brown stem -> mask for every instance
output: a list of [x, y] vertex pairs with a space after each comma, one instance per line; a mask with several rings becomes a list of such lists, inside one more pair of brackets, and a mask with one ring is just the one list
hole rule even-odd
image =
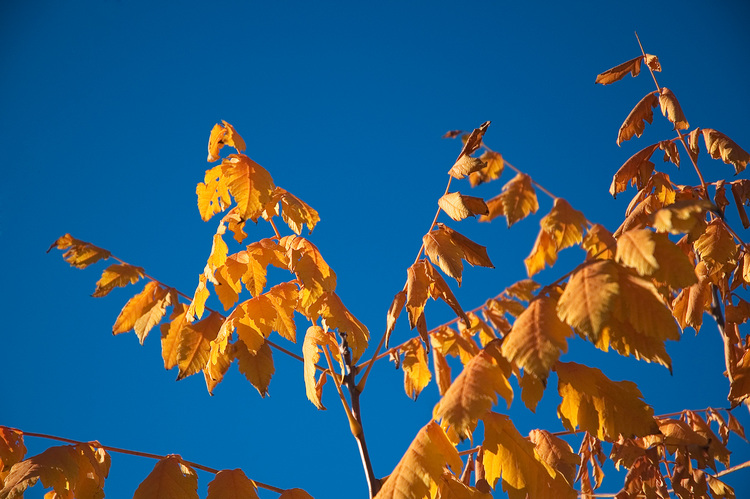
[[[40, 433], [29, 432], [14, 428], [13, 430], [19, 432], [25, 436], [49, 439], [77, 445], [80, 444], [86, 444], [101, 448], [109, 452], [113, 452], [118, 453], [160, 460], [166, 458], [167, 456], [156, 454], [137, 451], [103, 445], [97, 442], [86, 442]], [[180, 458], [182, 463], [196, 469], [208, 472], [216, 475], [220, 470], [219, 470]], [[256, 480], [251, 480], [259, 487], [279, 493], [283, 493], [285, 489], [280, 488], [260, 482]]]

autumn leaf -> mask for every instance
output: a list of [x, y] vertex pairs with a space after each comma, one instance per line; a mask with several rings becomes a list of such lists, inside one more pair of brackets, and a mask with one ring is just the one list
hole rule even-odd
[[677, 147], [676, 143], [672, 140], [659, 141], [659, 148], [664, 151], [664, 156], [663, 161], [670, 161], [676, 165], [679, 169], [680, 163], [680, 156]]
[[182, 332], [189, 324], [186, 316], [187, 306], [181, 303], [176, 303], [173, 308], [169, 323], [165, 323], [160, 326], [161, 333], [162, 355], [165, 369], [169, 370], [177, 365], [177, 356], [179, 341]]
[[[640, 56], [623, 63], [602, 73], [597, 75], [595, 83], [606, 85], [613, 83], [621, 79], [629, 73], [635, 78], [640, 73], [641, 63], [644, 59], [644, 56]], [[647, 54], [645, 57], [646, 63], [656, 71], [662, 71], [655, 56]]]
[[231, 155], [224, 159], [221, 165], [221, 174], [226, 180], [226, 184], [239, 209], [241, 219], [256, 221], [262, 214], [266, 206], [271, 200], [275, 187], [273, 180], [269, 172], [245, 155]]
[[487, 167], [487, 163], [478, 158], [473, 157], [466, 155], [462, 155], [451, 168], [448, 172], [448, 174], [457, 179], [462, 179]]
[[197, 488], [197, 474], [193, 469], [183, 463], [179, 456], [168, 456], [158, 461], [152, 471], [138, 487], [132, 499], [198, 499]]
[[733, 164], [736, 175], [745, 169], [750, 161], [750, 154], [744, 150], [726, 135], [716, 130], [704, 128], [702, 132], [705, 144], [708, 151], [712, 158], [721, 160], [728, 164]]
[[469, 196], [465, 196], [458, 192], [455, 192], [446, 194], [439, 199], [438, 204], [443, 211], [455, 221], [460, 221], [470, 216], [485, 215], [489, 213], [487, 206], [482, 198]]
[[572, 274], [562, 295], [559, 300], [557, 310], [560, 319], [587, 336], [596, 339], [608, 321], [619, 294], [619, 290], [617, 269], [611, 261], [603, 260], [589, 265], [585, 265]]
[[204, 182], [198, 183], [196, 187], [197, 203], [200, 214], [203, 221], [207, 221], [216, 214], [225, 210], [231, 203], [231, 199], [227, 179], [223, 173], [224, 167], [222, 163], [206, 171], [204, 177]]
[[711, 303], [712, 297], [711, 286], [711, 282], [708, 275], [708, 270], [704, 262], [698, 262], [695, 269], [698, 281], [694, 284], [681, 290], [672, 305], [674, 316], [683, 329], [690, 325], [698, 332], [702, 324], [703, 313]]
[[209, 395], [213, 396], [213, 391], [216, 387], [223, 379], [235, 358], [235, 350], [241, 347], [246, 348], [240, 339], [237, 342], [227, 345], [223, 352], [215, 351], [213, 342], [209, 360], [203, 370], [206, 385]]
[[544, 383], [535, 376], [525, 372], [521, 378], [519, 378], [519, 385], [522, 391], [521, 394], [521, 398], [528, 409], [534, 412], [543, 395], [545, 388]]
[[245, 143], [241, 136], [237, 133], [233, 126], [222, 120], [223, 126], [219, 124], [214, 125], [209, 137], [207, 162], [216, 162], [219, 158], [219, 151], [225, 144], [235, 148], [239, 154], [246, 149]]
[[[306, 223], [308, 230], [311, 233], [316, 224], [320, 221], [319, 213], [303, 201], [280, 187], [276, 187], [274, 191], [269, 205], [281, 204], [281, 215], [283, 220], [297, 235], [301, 235], [302, 229]], [[270, 218], [267, 207], [266, 209], [266, 218]]]
[[210, 295], [206, 285], [207, 281], [205, 274], [201, 274], [199, 277], [199, 281], [190, 304], [186, 312], [187, 317], [189, 322], [193, 322], [196, 318], [200, 319], [205, 311], [205, 303]]
[[502, 345], [502, 355], [517, 366], [524, 369], [524, 373], [531, 373], [544, 383], [551, 369], [557, 361], [561, 353], [567, 352], [567, 344], [566, 339], [572, 335], [572, 329], [558, 318], [556, 310], [557, 300], [551, 297], [542, 296], [530, 303], [528, 307], [516, 320], [510, 333], [505, 338]]
[[162, 288], [156, 281], [149, 281], [141, 292], [130, 299], [120, 313], [113, 327], [113, 334], [117, 335], [133, 329], [142, 344], [150, 330], [160, 322], [166, 313], [166, 307], [172, 304], [174, 292], [168, 289]]
[[423, 237], [423, 242], [426, 253], [432, 262], [437, 265], [448, 275], [455, 278], [460, 287], [463, 268], [462, 259], [473, 265], [477, 265], [494, 268], [487, 254], [485, 247], [474, 242], [457, 232], [442, 224], [438, 224], [438, 228], [430, 232]]
[[612, 196], [616, 199], [617, 194], [625, 191], [629, 183], [636, 186], [638, 190], [643, 189], [654, 169], [655, 164], [649, 160], [659, 145], [658, 143], [647, 147], [636, 153], [623, 164], [614, 176], [609, 191]]
[[302, 312], [313, 322], [321, 317], [323, 327], [343, 333], [346, 337], [348, 346], [350, 347], [353, 361], [357, 361], [367, 348], [369, 337], [369, 332], [366, 326], [361, 322], [346, 308], [338, 295], [332, 292], [324, 292], [314, 304]]
[[589, 229], [582, 242], [582, 246], [587, 252], [587, 259], [614, 259], [617, 241], [606, 228], [599, 224], [594, 224]]
[[632, 110], [621, 126], [618, 132], [617, 145], [632, 138], [634, 135], [640, 137], [645, 129], [644, 121], [650, 124], [653, 122], [653, 113], [652, 108], [655, 108], [659, 103], [659, 99], [655, 93], [651, 92], [646, 95]]
[[672, 91], [666, 87], [662, 87], [659, 96], [659, 103], [663, 115], [673, 123], [676, 130], [684, 130], [690, 127], [685, 117], [680, 105]]
[[326, 410], [321, 401], [322, 391], [318, 389], [316, 378], [315, 380], [316, 369], [315, 365], [320, 358], [321, 350], [329, 347], [334, 351], [338, 351], [338, 345], [330, 332], [326, 332], [320, 326], [311, 326], [307, 330], [303, 344], [304, 370], [304, 379], [307, 398], [320, 410]]
[[490, 200], [487, 203], [489, 214], [480, 217], [479, 221], [489, 221], [500, 215], [505, 215], [507, 219], [508, 228], [531, 213], [536, 213], [539, 207], [536, 195], [532, 183], [531, 177], [522, 173], [520, 173], [503, 187], [501, 194]]
[[500, 352], [501, 340], [497, 339], [491, 342], [477, 355], [465, 365], [464, 369], [454, 381], [443, 397], [435, 406], [433, 412], [433, 419], [442, 421], [442, 426], [451, 426], [462, 439], [470, 437], [479, 418], [496, 404], [498, 394], [505, 399], [509, 408], [513, 397], [513, 392], [508, 380], [511, 370], [510, 365]]
[[709, 223], [704, 232], [694, 243], [695, 250], [710, 270], [714, 270], [727, 267], [735, 263], [737, 255], [737, 246], [732, 235], [727, 229], [723, 221], [719, 219], [715, 219]]
[[235, 357], [238, 361], [239, 370], [246, 378], [258, 391], [262, 398], [268, 395], [268, 389], [272, 377], [275, 371], [271, 347], [265, 342], [254, 352], [250, 351], [240, 339], [235, 343]]
[[468, 486], [461, 481], [453, 474], [446, 472], [442, 476], [437, 488], [435, 499], [492, 499], [491, 495], [476, 488]]
[[328, 266], [316, 246], [304, 238], [296, 236], [285, 236], [279, 241], [279, 245], [285, 248], [289, 270], [294, 273], [301, 284], [300, 297], [300, 305], [303, 309], [307, 309], [325, 292], [331, 292], [335, 290], [336, 284], [336, 273]]
[[0, 426], [0, 483], [2, 483], [2, 472], [10, 469], [15, 464], [21, 461], [25, 455], [27, 450], [23, 441], [23, 433], [19, 431], [6, 427]]
[[485, 429], [485, 436], [482, 444], [485, 475], [488, 482], [494, 489], [498, 480], [502, 479], [502, 489], [507, 492], [509, 499], [544, 498], [576, 498], [577, 494], [561, 473], [556, 472], [538, 453], [533, 443], [523, 437], [517, 430], [508, 416], [488, 412], [483, 418]]
[[577, 466], [580, 464], [581, 460], [580, 456], [574, 452], [568, 443], [562, 439], [545, 430], [535, 429], [530, 431], [529, 436], [529, 441], [534, 444], [537, 456], [544, 462], [563, 475], [568, 484], [572, 485], [575, 479]]
[[441, 396], [445, 394], [450, 386], [452, 381], [451, 376], [451, 369], [448, 363], [447, 363], [445, 355], [437, 348], [432, 348], [433, 363], [435, 374], [435, 379], [439, 392]]
[[96, 289], [92, 295], [94, 297], [101, 297], [106, 296], [110, 291], [116, 287], [123, 287], [136, 282], [145, 275], [142, 268], [123, 263], [110, 265], [103, 273], [96, 285]]
[[588, 223], [583, 213], [572, 208], [568, 202], [561, 198], [556, 198], [552, 209], [540, 222], [541, 229], [531, 253], [524, 261], [526, 266], [528, 275], [531, 276], [542, 270], [546, 264], [553, 266], [557, 259], [557, 253], [561, 250], [582, 242], [583, 233]]
[[311, 495], [310, 495], [305, 491], [301, 489], [297, 488], [290, 489], [286, 489], [279, 495], [278, 499], [313, 499]]
[[643, 436], [657, 433], [659, 429], [653, 417], [653, 409], [642, 401], [642, 396], [635, 383], [628, 381], [613, 382], [598, 369], [574, 363], [564, 363], [558, 362], [556, 368], [558, 376], [558, 392], [563, 399], [558, 409], [558, 414], [564, 426], [571, 431], [579, 428], [592, 434], [601, 440], [616, 441], [619, 435], [628, 436]]
[[187, 326], [182, 330], [177, 343], [177, 364], [179, 370], [177, 380], [179, 380], [201, 371], [208, 362], [211, 347], [211, 343], [216, 337], [225, 319], [216, 312], [212, 311], [205, 319]]
[[420, 338], [414, 338], [403, 345], [400, 349], [403, 354], [402, 368], [404, 372], [404, 386], [406, 394], [413, 399], [416, 400], [420, 393], [427, 385], [432, 377], [428, 364], [427, 353]]
[[466, 365], [470, 361], [479, 353], [479, 349], [476, 344], [464, 335], [460, 334], [450, 327], [443, 325], [430, 335], [430, 340], [433, 346], [444, 356], [458, 356], [462, 364]]
[[486, 121], [477, 128], [473, 130], [465, 140], [464, 145], [460, 154], [459, 158], [470, 155], [481, 147], [484, 134], [491, 123], [490, 121]]
[[483, 183], [498, 179], [501, 175], [504, 169], [504, 161], [501, 154], [494, 152], [487, 151], [478, 158], [487, 165], [480, 170], [479, 170], [470, 174], [469, 179], [471, 187], [474, 187]]
[[[387, 314], [387, 324], [385, 336], [385, 346], [388, 348], [390, 336], [394, 330], [396, 322], [400, 314], [406, 303], [407, 297], [407, 293], [405, 289], [396, 294], [394, 297]], [[424, 301], [421, 306], [424, 307]], [[426, 301], [426, 295], [425, 297], [425, 303]]]
[[647, 229], [636, 229], [623, 232], [617, 242], [616, 261], [635, 269], [641, 276], [650, 277], [667, 284], [674, 289], [680, 289], [695, 284], [697, 280], [692, 263], [677, 245], [670, 241], [667, 235], [663, 233], [656, 233]]
[[111, 256], [110, 252], [86, 242], [73, 238], [70, 234], [66, 233], [55, 241], [46, 252], [48, 253], [54, 248], [67, 250], [63, 254], [63, 258], [74, 267], [82, 269], [103, 259], [107, 259]]
[[432, 421], [420, 430], [393, 471], [384, 482], [374, 499], [413, 499], [429, 497], [429, 493], [432, 486], [441, 480], [444, 468], [446, 464], [458, 472], [463, 464], [454, 446], [449, 440], [442, 428]]
[[659, 209], [653, 215], [652, 225], [658, 232], [668, 232], [673, 234], [686, 233], [693, 233], [696, 228], [700, 228], [704, 224], [706, 212], [715, 209], [710, 201], [702, 199], [689, 199], [678, 201]]
[[218, 472], [213, 480], [208, 485], [208, 492], [207, 499], [258, 499], [257, 490], [255, 483], [247, 477], [241, 469], [236, 469], [232, 470], [222, 470]]

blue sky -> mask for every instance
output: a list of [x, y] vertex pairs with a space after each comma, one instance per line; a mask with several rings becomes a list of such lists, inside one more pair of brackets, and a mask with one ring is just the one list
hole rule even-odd
[[[202, 223], [196, 207], [195, 184], [203, 179], [209, 130], [222, 119], [232, 123], [248, 143], [248, 154], [271, 172], [276, 182], [317, 209], [322, 220], [310, 237], [339, 276], [337, 291], [352, 312], [379, 338], [391, 298], [401, 288], [448, 180], [446, 174], [458, 152], [459, 143], [439, 138], [449, 129], [471, 129], [491, 119], [485, 143], [593, 220], [615, 230], [633, 191], [613, 200], [607, 191], [613, 174], [628, 157], [650, 143], [672, 137], [671, 127], [658, 115], [643, 137], [616, 147], [616, 132], [634, 104], [654, 88], [647, 74], [604, 87], [593, 84], [596, 74], [640, 54], [633, 31], [662, 63], [660, 83], [674, 91], [692, 125], [719, 129], [750, 149], [747, 7], [743, 1], [631, 3], [457, 2], [154, 2], [101, 0], [64, 2], [5, 2], [0, 9], [0, 146], [6, 151], [0, 197], [3, 271], [3, 380], [0, 425], [161, 454], [173, 453], [214, 468], [241, 468], [252, 478], [282, 487], [302, 487], [319, 499], [367, 494], [359, 459], [331, 385], [323, 397], [329, 411], [319, 412], [305, 398], [301, 363], [278, 354], [269, 398], [261, 399], [235, 367], [210, 398], [200, 375], [175, 383], [175, 372], [164, 372], [155, 331], [141, 347], [133, 334], [111, 337], [111, 327], [121, 307], [140, 287], [116, 291], [102, 300], [89, 297], [104, 265], [83, 271], [72, 269], [46, 247], [65, 232], [105, 248], [174, 287], [191, 294], [203, 269], [217, 221]], [[720, 336], [709, 324], [697, 336], [689, 328], [680, 342], [668, 345], [675, 371], [598, 351], [577, 339], [565, 359], [599, 366], [612, 380], [633, 379], [658, 413], [727, 405]], [[434, 381], [415, 403], [403, 394], [402, 373], [382, 360], [363, 399], [364, 420], [377, 476], [389, 474], [439, 398]], [[540, 214], [507, 229], [502, 219], [486, 225], [471, 221], [449, 224], [486, 247], [497, 269], [468, 269], [456, 296], [468, 310], [525, 276], [524, 263], [550, 201], [540, 197]], [[155, 464], [147, 459], [115, 455], [106, 490], [107, 498], [128, 498]], [[525, 409], [518, 396], [509, 412], [523, 434], [534, 428], [563, 429], [554, 414], [558, 400], [552, 383], [535, 416]], [[582, 261], [583, 252], [572, 248], [536, 279], [547, 284]], [[452, 318], [450, 309], [436, 302], [427, 308], [430, 328]], [[703, 159], [708, 181], [731, 175], [731, 166]], [[750, 494], [748, 471], [727, 478], [741, 496]], [[750, 459], [748, 444], [733, 440], [733, 464]], [[473, 190], [470, 194], [491, 198], [501, 190], [502, 180]], [[679, 182], [696, 184], [695, 173], [664, 168]], [[411, 337], [404, 319], [393, 334], [396, 343]], [[28, 438], [31, 453], [42, 451], [50, 442]], [[601, 491], [617, 493], [622, 481], [614, 477]], [[269, 227], [259, 224], [250, 237], [270, 237]], [[203, 495], [210, 476], [201, 474], [199, 490]], [[26, 494], [30, 498], [44, 495], [39, 486]], [[735, 411], [749, 425], [746, 409]]]

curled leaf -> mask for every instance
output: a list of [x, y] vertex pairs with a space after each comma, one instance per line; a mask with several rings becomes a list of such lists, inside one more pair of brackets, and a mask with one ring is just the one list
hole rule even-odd
[[237, 133], [233, 126], [222, 120], [223, 126], [219, 124], [214, 125], [209, 137], [207, 162], [216, 162], [219, 158], [219, 151], [225, 144], [233, 147], [240, 153], [245, 150], [246, 146], [244, 141], [241, 136]]
[[640, 137], [643, 133], [645, 129], [644, 121], [649, 123], [653, 123], [653, 113], [652, 108], [655, 108], [659, 103], [659, 99], [655, 93], [651, 92], [638, 102], [621, 126], [618, 132], [617, 145], [632, 138], [634, 135]]
[[459, 191], [446, 194], [439, 199], [438, 203], [441, 209], [450, 217], [457, 222], [470, 216], [483, 215], [489, 214], [489, 209], [482, 198], [462, 195]]
[[48, 249], [47, 253], [56, 247], [57, 249], [66, 250], [63, 257], [71, 266], [82, 269], [100, 260], [109, 258], [112, 254], [107, 250], [103, 249], [86, 242], [75, 239], [71, 235], [66, 233], [55, 241]]
[[707, 149], [712, 158], [717, 159], [719, 158], [726, 163], [734, 166], [736, 174], [742, 172], [750, 161], [750, 154], [744, 150], [726, 135], [716, 130], [703, 128], [702, 132]]
[[663, 115], [673, 123], [675, 129], [684, 130], [690, 127], [686, 119], [679, 103], [674, 94], [670, 89], [663, 87], [659, 97], [659, 103]]

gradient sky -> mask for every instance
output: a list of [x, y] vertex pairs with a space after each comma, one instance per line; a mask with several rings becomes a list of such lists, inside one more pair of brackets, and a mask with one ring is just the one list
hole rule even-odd
[[[745, 1], [615, 2], [239, 2], [157, 2], [101, 0], [4, 2], [0, 9], [0, 147], [6, 151], [0, 197], [3, 274], [3, 386], [0, 397], [0, 425], [159, 454], [174, 453], [213, 468], [242, 468], [251, 478], [282, 487], [302, 487], [316, 497], [365, 497], [366, 487], [356, 448], [331, 384], [325, 388], [323, 413], [306, 400], [300, 362], [278, 355], [269, 397], [264, 400], [234, 367], [210, 398], [200, 375], [175, 383], [176, 371], [164, 372], [156, 330], [141, 347], [133, 334], [109, 334], [119, 310], [140, 285], [97, 299], [89, 297], [105, 264], [79, 272], [45, 249], [65, 232], [107, 249], [172, 286], [191, 294], [207, 257], [218, 219], [203, 224], [196, 209], [195, 186], [204, 176], [207, 138], [213, 124], [223, 119], [233, 124], [248, 144], [247, 154], [269, 170], [277, 183], [318, 209], [322, 220], [310, 237], [339, 276], [337, 291], [352, 312], [379, 338], [391, 298], [401, 288], [443, 191], [460, 143], [440, 138], [449, 129], [471, 129], [491, 119], [485, 143], [594, 221], [616, 230], [633, 190], [613, 200], [607, 191], [614, 171], [635, 152], [674, 133], [659, 113], [643, 137], [616, 147], [617, 130], [633, 106], [654, 86], [647, 73], [604, 87], [594, 84], [595, 75], [640, 54], [634, 31], [661, 63], [660, 83], [674, 91], [692, 126], [718, 128], [750, 151], [749, 8]], [[675, 371], [600, 351], [576, 338], [563, 358], [600, 367], [612, 380], [634, 379], [657, 414], [727, 405], [721, 339], [710, 323], [697, 335], [689, 328], [680, 342], [668, 345]], [[364, 422], [378, 477], [389, 474], [420, 427], [427, 423], [439, 394], [433, 381], [415, 403], [403, 394], [403, 375], [384, 360], [377, 365], [363, 398]], [[449, 224], [486, 247], [497, 269], [468, 269], [455, 295], [468, 310], [525, 276], [524, 262], [551, 202], [540, 194], [541, 212], [508, 230], [503, 219], [484, 225], [471, 220]], [[105, 490], [109, 499], [128, 498], [153, 467], [153, 460], [115, 454]], [[522, 406], [519, 390], [510, 411], [503, 404], [495, 409], [511, 415], [522, 434], [534, 428], [563, 429], [554, 412], [559, 401], [553, 381], [535, 415]], [[535, 280], [547, 284], [580, 263], [584, 253], [572, 248]], [[431, 302], [426, 311], [430, 328], [452, 318], [447, 306]], [[750, 472], [744, 470], [728, 477], [740, 497], [750, 496]], [[731, 166], [703, 159], [708, 181], [732, 175]], [[750, 445], [736, 438], [730, 442], [734, 464], [750, 459]], [[492, 198], [511, 177], [507, 171], [502, 180], [473, 190], [470, 194]], [[694, 172], [663, 165], [676, 182], [697, 184]], [[393, 336], [397, 343], [412, 336], [403, 317]], [[266, 223], [249, 229], [251, 240], [272, 235]], [[601, 492], [617, 493], [623, 482], [618, 476], [606, 482]], [[27, 438], [30, 453], [38, 453], [52, 442]], [[734, 411], [750, 431], [747, 409]], [[201, 496], [212, 476], [200, 473]], [[39, 485], [25, 495], [30, 499], [44, 495]]]

